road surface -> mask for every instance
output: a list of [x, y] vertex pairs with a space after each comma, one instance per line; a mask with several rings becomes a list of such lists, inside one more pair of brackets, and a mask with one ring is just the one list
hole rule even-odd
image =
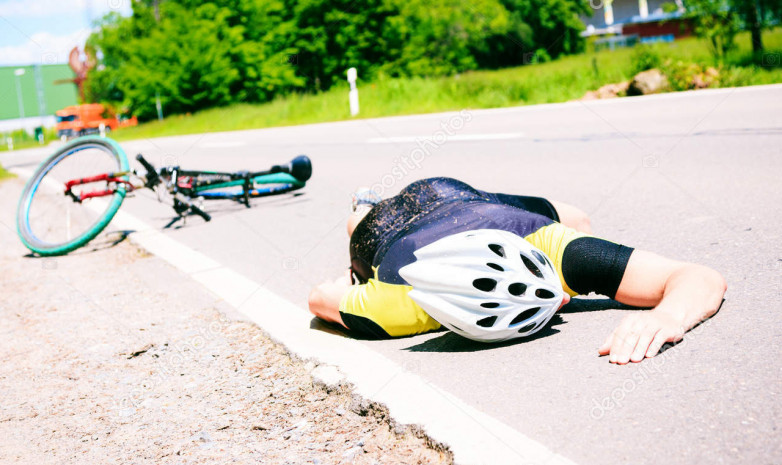
[[[721, 270], [730, 285], [721, 313], [686, 336], [684, 342], [641, 364], [616, 366], [596, 355], [598, 347], [629, 310], [617, 310], [603, 299], [580, 300], [566, 308], [547, 331], [532, 340], [496, 346], [474, 343], [447, 332], [364, 344], [577, 463], [689, 464], [694, 463], [781, 463], [782, 323], [778, 315], [782, 270], [782, 180], [782, 85], [587, 102], [413, 116], [123, 142], [129, 157], [140, 151], [155, 164], [171, 163], [199, 169], [262, 169], [304, 152], [313, 160], [314, 176], [300, 195], [255, 200], [251, 209], [225, 201], [206, 204], [214, 220], [208, 224], [195, 217], [165, 230], [166, 234], [228, 266], [304, 308], [309, 287], [342, 273], [348, 264], [345, 226], [351, 193], [359, 185], [373, 186], [390, 196], [414, 180], [432, 176], [453, 176], [484, 190], [544, 196], [577, 205], [589, 213], [596, 236]], [[144, 192], [124, 203], [123, 209], [163, 229], [173, 212]], [[0, 155], [3, 165], [32, 167], [45, 151], [31, 151]]]

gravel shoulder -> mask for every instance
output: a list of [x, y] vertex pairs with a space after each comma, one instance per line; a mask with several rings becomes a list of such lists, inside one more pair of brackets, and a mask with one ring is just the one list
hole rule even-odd
[[330, 463], [382, 464], [452, 463], [451, 454], [433, 446], [409, 428], [396, 427], [381, 409], [372, 409], [346, 391], [330, 392], [312, 382], [313, 363], [294, 359], [251, 323], [240, 321], [228, 306], [180, 272], [129, 243], [118, 233], [103, 234], [86, 248], [62, 258], [32, 258], [16, 237], [13, 218], [22, 182], [18, 178], [0, 182], [0, 231], [3, 247], [0, 251], [0, 333], [0, 351], [5, 361], [0, 367], [0, 463], [240, 463], [259, 462], [273, 464]]

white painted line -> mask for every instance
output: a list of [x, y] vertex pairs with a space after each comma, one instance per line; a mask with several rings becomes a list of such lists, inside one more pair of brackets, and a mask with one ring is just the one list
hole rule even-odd
[[[524, 133], [518, 132], [512, 133], [493, 133], [471, 134], [457, 134], [443, 137], [445, 142], [456, 141], [479, 141], [516, 139], [524, 137]], [[380, 144], [389, 143], [399, 143], [433, 141], [435, 137], [431, 135], [421, 136], [414, 136], [409, 136], [383, 137], [366, 139], [366, 143]]]
[[198, 144], [199, 148], [228, 148], [239, 147], [247, 145], [246, 142], [240, 141], [224, 141], [222, 142], [213, 142]]

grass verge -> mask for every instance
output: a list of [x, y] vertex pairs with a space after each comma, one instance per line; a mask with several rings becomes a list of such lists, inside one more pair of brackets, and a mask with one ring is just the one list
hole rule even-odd
[[[418, 78], [382, 79], [359, 86], [361, 105], [360, 118], [427, 113], [469, 108], [474, 109], [561, 102], [581, 98], [586, 92], [607, 84], [631, 79], [635, 71], [633, 48], [570, 56], [551, 62], [493, 71], [477, 71], [444, 78]], [[324, 122], [350, 119], [346, 85], [320, 94], [292, 95], [263, 104], [241, 104], [206, 110], [190, 115], [178, 115], [115, 132], [112, 137], [121, 140]], [[747, 33], [737, 36], [738, 47], [724, 63], [716, 64], [704, 40], [690, 38], [656, 46], [656, 51], [670, 63], [720, 67], [720, 78], [715, 87], [747, 86], [782, 82], [782, 68], [779, 63], [782, 52], [782, 27], [766, 32], [763, 39], [771, 60], [778, 67], [769, 69], [747, 64], [751, 55], [750, 39]]]
[[16, 176], [12, 173], [4, 169], [4, 168], [1, 164], [0, 167], [0, 181], [10, 178], [14, 177]]

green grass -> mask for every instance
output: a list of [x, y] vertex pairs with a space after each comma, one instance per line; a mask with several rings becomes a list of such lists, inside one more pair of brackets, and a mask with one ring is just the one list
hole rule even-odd
[[4, 169], [4, 168], [1, 164], [0, 167], [0, 181], [10, 178], [14, 177], [16, 176], [12, 173]]
[[[13, 146], [14, 150], [26, 149], [27, 148], [40, 147], [41, 145], [39, 142], [30, 140], [15, 140]], [[4, 137], [0, 141], [0, 152], [4, 151], [8, 151], [8, 147], [6, 143]]]
[[[33, 136], [22, 129], [18, 129], [9, 133], [4, 133], [0, 132], [0, 152], [8, 150], [7, 140], [9, 137], [13, 139], [13, 146], [14, 150], [37, 147], [42, 145]], [[44, 128], [44, 138], [47, 143], [57, 139], [56, 132], [53, 128]]]
[[[586, 92], [606, 84], [630, 79], [633, 74], [632, 48], [569, 56], [552, 62], [494, 71], [478, 71], [445, 78], [382, 79], [359, 86], [361, 109], [360, 118], [426, 113], [462, 109], [492, 108], [532, 104], [560, 102], [581, 98]], [[350, 119], [347, 102], [347, 89], [345, 85], [317, 95], [292, 95], [264, 104], [240, 104], [202, 111], [192, 115], [178, 115], [115, 132], [113, 136], [119, 140], [302, 124]], [[722, 65], [721, 86], [743, 86], [782, 82], [782, 66], [767, 70], [750, 64], [750, 45], [748, 33], [738, 36], [738, 47]], [[707, 66], [716, 65], [706, 43], [698, 39], [692, 38], [657, 46], [664, 59]], [[763, 35], [767, 51], [782, 53], [782, 27]]]

